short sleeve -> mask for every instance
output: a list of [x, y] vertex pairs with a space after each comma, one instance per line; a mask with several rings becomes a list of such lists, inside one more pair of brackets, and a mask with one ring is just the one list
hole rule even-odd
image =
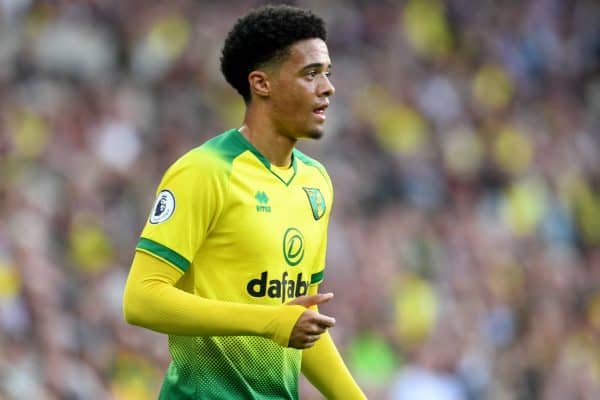
[[163, 260], [185, 272], [193, 260], [195, 255], [218, 218], [223, 208], [226, 177], [222, 163], [217, 156], [197, 149], [185, 155], [168, 169], [158, 187], [155, 200], [137, 246], [137, 250], [146, 252]]

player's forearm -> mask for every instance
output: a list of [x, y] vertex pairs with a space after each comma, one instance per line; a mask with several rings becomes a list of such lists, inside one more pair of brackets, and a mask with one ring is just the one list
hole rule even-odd
[[302, 362], [302, 372], [307, 378], [327, 399], [334, 400], [338, 399], [345, 400], [366, 399], [366, 397], [350, 374], [328, 331], [317, 341], [313, 347], [303, 351]]
[[137, 252], [128, 279], [124, 294], [124, 314], [127, 322], [163, 333], [180, 335], [201, 336], [253, 335], [271, 338], [282, 346], [288, 346], [289, 337], [295, 323], [305, 309], [300, 306], [274, 306], [242, 304], [208, 299], [185, 292], [173, 286], [180, 274], [161, 261], [147, 254]]

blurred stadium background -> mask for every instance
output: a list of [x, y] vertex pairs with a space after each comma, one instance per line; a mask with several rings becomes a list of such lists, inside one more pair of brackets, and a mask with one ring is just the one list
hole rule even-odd
[[[331, 227], [325, 290], [335, 291], [336, 299], [322, 310], [337, 317], [338, 325], [332, 332], [352, 371], [372, 399], [415, 400], [537, 399], [600, 399], [600, 2], [592, 0], [469, 1], [465, 0], [351, 1], [306, 1], [294, 4], [309, 7], [327, 19], [337, 92], [329, 112], [327, 136], [317, 143], [302, 143], [300, 147], [327, 165], [337, 192]], [[124, 324], [121, 312], [121, 295], [136, 241], [151, 206], [155, 188], [165, 168], [182, 153], [240, 122], [244, 105], [220, 75], [217, 59], [224, 36], [237, 17], [261, 1], [58, 1], [1, 0], [0, 14], [0, 399], [155, 399], [168, 359], [166, 337]], [[320, 398], [303, 380], [302, 399]]]

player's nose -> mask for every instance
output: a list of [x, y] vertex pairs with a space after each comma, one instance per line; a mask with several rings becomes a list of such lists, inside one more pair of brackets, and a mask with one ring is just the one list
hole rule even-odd
[[320, 81], [322, 82], [320, 86], [319, 87], [319, 96], [322, 97], [327, 97], [332, 96], [335, 92], [335, 88], [330, 79], [327, 75]]

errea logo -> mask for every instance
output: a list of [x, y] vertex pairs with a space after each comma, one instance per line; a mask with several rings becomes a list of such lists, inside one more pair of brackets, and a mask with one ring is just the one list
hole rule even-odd
[[254, 196], [258, 203], [256, 206], [256, 211], [259, 212], [266, 212], [270, 213], [271, 211], [271, 206], [268, 205], [269, 199], [267, 195], [264, 191], [257, 191], [255, 195], [256, 196]]

